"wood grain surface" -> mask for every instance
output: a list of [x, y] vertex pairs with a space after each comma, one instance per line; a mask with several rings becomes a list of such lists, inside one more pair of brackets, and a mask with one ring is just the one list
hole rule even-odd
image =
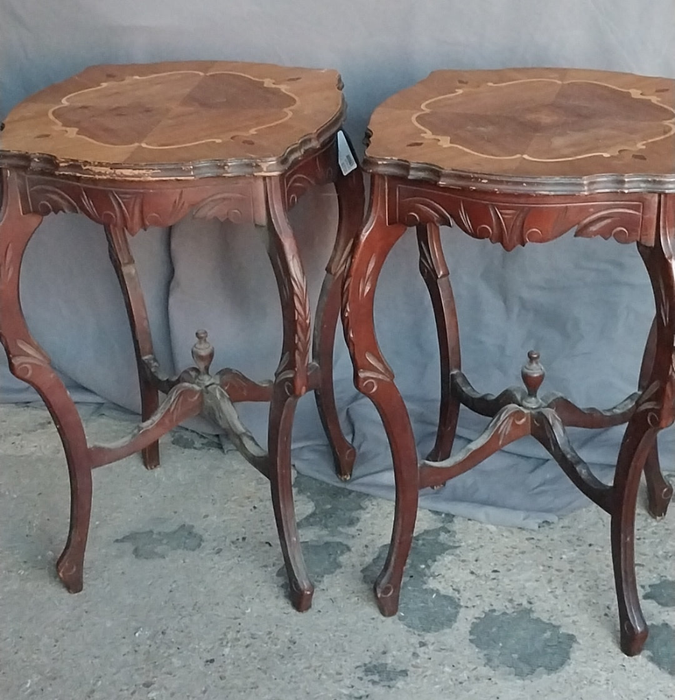
[[345, 115], [340, 76], [334, 70], [318, 70], [262, 64], [227, 62], [183, 62], [177, 63], [96, 66], [33, 95], [11, 111], [0, 134], [0, 165], [28, 165], [41, 171], [113, 179], [145, 179], [218, 175], [278, 174], [335, 133]]
[[531, 188], [552, 192], [631, 190], [675, 191], [675, 81], [620, 73], [561, 69], [512, 69], [493, 71], [435, 71], [419, 83], [392, 96], [376, 109], [369, 125], [370, 139], [365, 165], [369, 171], [459, 186], [472, 182], [479, 189], [525, 190]]

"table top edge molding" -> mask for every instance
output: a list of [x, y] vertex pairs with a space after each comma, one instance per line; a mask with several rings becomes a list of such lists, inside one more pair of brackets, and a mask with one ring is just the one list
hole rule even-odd
[[475, 191], [520, 194], [562, 195], [616, 193], [675, 194], [675, 173], [669, 175], [604, 173], [572, 177], [556, 176], [499, 175], [492, 173], [481, 173], [456, 170], [447, 170], [430, 163], [422, 163], [385, 158], [376, 158], [367, 154], [363, 161], [363, 169], [371, 175], [379, 175], [429, 183], [441, 187], [461, 189]]

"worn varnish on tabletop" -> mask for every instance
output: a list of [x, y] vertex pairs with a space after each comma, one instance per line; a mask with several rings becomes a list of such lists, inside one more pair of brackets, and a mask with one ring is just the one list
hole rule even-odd
[[330, 136], [343, 120], [345, 109], [339, 74], [333, 70], [319, 70], [250, 63], [201, 62], [94, 66], [71, 78], [40, 91], [17, 106], [8, 117], [0, 137], [0, 155], [6, 162], [11, 151], [17, 164], [31, 156], [42, 171], [91, 177], [113, 177], [117, 179], [141, 179], [218, 175], [278, 174], [288, 168], [295, 160]]

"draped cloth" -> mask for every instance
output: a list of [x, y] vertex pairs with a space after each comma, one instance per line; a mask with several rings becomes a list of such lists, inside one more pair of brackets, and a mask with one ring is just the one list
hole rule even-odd
[[[342, 73], [349, 110], [346, 128], [358, 144], [373, 109], [385, 98], [437, 68], [492, 68], [535, 65], [581, 67], [675, 77], [675, 0], [571, 0], [561, 3], [550, 0], [396, 3], [382, 1], [327, 3], [293, 0], [182, 3], [174, 0], [136, 2], [0, 0], [0, 117], [27, 95], [93, 64], [199, 59], [240, 60], [335, 68]], [[571, 234], [545, 245], [532, 244], [509, 253], [451, 227], [442, 233], [458, 309], [464, 372], [478, 390], [493, 393], [520, 382], [519, 373], [528, 349], [538, 349], [548, 373], [542, 391], [559, 391], [581, 406], [611, 407], [635, 390], [643, 347], [654, 311], [651, 288], [635, 247], [610, 241], [574, 239]], [[272, 377], [282, 341], [279, 304], [273, 275], [258, 232], [252, 227], [187, 218], [170, 229], [149, 229], [131, 241], [149, 311], [156, 355], [168, 372], [189, 365], [195, 329], [206, 328], [216, 351], [213, 367], [232, 366], [257, 379]], [[122, 297], [108, 257], [102, 229], [85, 218], [62, 214], [46, 218], [26, 251], [22, 281], [23, 307], [30, 327], [79, 402], [104, 402], [138, 412], [139, 396], [132, 344]], [[387, 260], [375, 298], [378, 337], [408, 406], [421, 455], [433, 444], [439, 397], [439, 362], [431, 306], [418, 270], [414, 234], [408, 231]], [[512, 445], [438, 491], [422, 494], [422, 505], [494, 523], [534, 527], [589, 503], [529, 437]], [[392, 499], [391, 459], [381, 423], [370, 402], [353, 389], [349, 356], [339, 333], [335, 361], [336, 388], [344, 429], [360, 453], [350, 487]], [[336, 203], [331, 186], [308, 193], [291, 213], [315, 301], [336, 226]], [[294, 433], [294, 463], [300, 472], [334, 482], [330, 453], [310, 395], [300, 400]], [[602, 480], [611, 480], [623, 427], [602, 431], [571, 430], [572, 442]], [[4, 363], [0, 368], [0, 396], [3, 401], [35, 401], [34, 393], [11, 377]], [[242, 404], [242, 416], [260, 440], [265, 440], [267, 406]], [[486, 420], [462, 411], [455, 450], [480, 433]], [[673, 470], [675, 448], [673, 431], [665, 431], [660, 438], [663, 468]]]

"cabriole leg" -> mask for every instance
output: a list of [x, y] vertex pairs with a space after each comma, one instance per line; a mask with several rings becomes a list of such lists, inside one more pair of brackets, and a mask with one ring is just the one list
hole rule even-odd
[[[105, 226], [110, 258], [118, 278], [124, 299], [131, 330], [136, 358], [140, 386], [142, 421], [147, 421], [159, 408], [159, 395], [150, 378], [143, 358], [154, 355], [148, 317], [143, 294], [135, 264], [124, 228], [115, 226]], [[153, 469], [159, 466], [159, 442], [154, 442], [141, 451], [143, 464], [148, 469]]]
[[92, 492], [92, 475], [86, 439], [80, 417], [67, 390], [52, 368], [48, 356], [32, 337], [26, 325], [20, 302], [20, 272], [23, 255], [30, 238], [43, 218], [36, 214], [23, 214], [19, 189], [19, 175], [10, 171], [2, 171], [3, 208], [0, 217], [0, 337], [7, 354], [10, 370], [16, 377], [25, 381], [36, 389], [46, 404], [61, 438], [67, 462], [70, 480], [70, 526], [66, 544], [56, 566], [58, 575], [68, 590], [73, 593], [81, 591], [83, 586], [83, 564], [90, 519]]
[[339, 220], [334, 249], [327, 267], [317, 307], [313, 340], [313, 360], [320, 367], [319, 384], [314, 393], [319, 415], [331, 446], [337, 475], [347, 481], [351, 476], [356, 453], [354, 447], [347, 441], [340, 426], [334, 392], [333, 375], [333, 355], [336, 329], [341, 305], [341, 291], [345, 273], [354, 240], [362, 223], [364, 210], [363, 176], [360, 169], [355, 169], [346, 176], [339, 174], [335, 186], [338, 198]]
[[269, 219], [268, 250], [279, 289], [283, 321], [282, 355], [275, 376], [270, 412], [268, 442], [270, 486], [277, 527], [288, 577], [292, 604], [299, 612], [310, 608], [314, 589], [306, 571], [301, 549], [294, 508], [292, 484], [291, 445], [293, 421], [297, 399], [307, 391], [310, 337], [310, 314], [305, 275], [293, 233], [287, 218], [280, 180], [276, 177], [267, 179], [266, 189]]
[[460, 369], [460, 357], [459, 334], [456, 311], [448, 270], [441, 243], [439, 226], [434, 223], [417, 225], [417, 233], [420, 256], [419, 268], [430, 295], [436, 324], [440, 356], [441, 395], [438, 428], [435, 444], [426, 458], [431, 461], [443, 461], [450, 456], [455, 435], [460, 403], [451, 393], [451, 372]]
[[388, 225], [386, 218], [386, 179], [375, 174], [371, 181], [371, 197], [369, 217], [357, 240], [345, 284], [343, 304], [343, 325], [354, 368], [355, 387], [372, 401], [380, 415], [389, 441], [393, 462], [396, 490], [396, 499], [392, 537], [387, 559], [374, 587], [378, 605], [383, 615], [390, 616], [397, 612], [402, 578], [412, 540], [418, 505], [418, 469], [415, 442], [406, 407], [394, 381], [394, 375], [384, 359], [377, 342], [374, 326], [373, 305], [377, 279], [386, 258], [395, 243], [406, 232], [403, 224]]
[[[648, 497], [648, 512], [655, 518], [661, 518], [665, 516], [673, 494], [673, 487], [665, 478], [661, 472], [657, 440], [647, 456], [644, 468]], [[639, 389], [643, 392], [648, 382], [653, 364], [656, 347], [656, 319], [654, 319], [649, 334], [644, 353], [640, 374]]]
[[[619, 611], [621, 648], [628, 656], [640, 653], [649, 632], [641, 610], [637, 586], [634, 559], [634, 528], [637, 496], [641, 474], [650, 453], [655, 450], [657, 431], [673, 423], [673, 391], [672, 356], [675, 337], [675, 270], [667, 222], [662, 211], [660, 219], [658, 235], [654, 247], [639, 246], [639, 250], [649, 274], [655, 297], [656, 311], [656, 340], [652, 352], [649, 343], [647, 355], [652, 354], [648, 377], [641, 377], [641, 383], [645, 387], [627, 427], [620, 449], [613, 486], [613, 505], [611, 515], [611, 535], [614, 571]], [[643, 366], [644, 375], [648, 374]]]
[[611, 538], [614, 572], [619, 612], [620, 632], [620, 643], [622, 651], [629, 656], [639, 654], [648, 636], [648, 629], [641, 610], [636, 578], [634, 556], [634, 532], [636, 503], [641, 473], [648, 453], [652, 449], [657, 431], [648, 425], [648, 413], [644, 412], [631, 419], [628, 426], [621, 445], [613, 487], [615, 499], [611, 514]]

